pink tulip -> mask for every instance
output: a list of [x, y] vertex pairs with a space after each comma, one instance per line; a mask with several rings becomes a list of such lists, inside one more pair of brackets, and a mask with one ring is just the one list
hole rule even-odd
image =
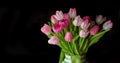
[[63, 26], [61, 27], [64, 28], [68, 27], [68, 20], [66, 19], [61, 20], [59, 21], [59, 25]]
[[44, 34], [49, 35], [51, 31], [51, 29], [47, 24], [43, 24], [45, 25], [41, 28], [41, 30]]
[[99, 26], [98, 25], [94, 25], [90, 30], [90, 34], [92, 35], [96, 35], [97, 34], [99, 30]]
[[56, 45], [60, 42], [59, 41], [58, 37], [54, 36], [52, 36], [48, 41], [49, 44]]
[[91, 24], [87, 21], [83, 21], [81, 24], [81, 28], [85, 30], [87, 30], [90, 25]]
[[67, 19], [68, 21], [68, 13], [65, 13], [64, 15], [64, 19]]
[[73, 22], [73, 25], [76, 26], [80, 26], [83, 21], [82, 17], [81, 19], [80, 16], [76, 16]]
[[62, 11], [56, 11], [56, 13], [55, 17], [57, 20], [61, 20], [64, 19], [64, 15]]
[[69, 13], [70, 18], [75, 18], [76, 16], [76, 8], [70, 8]]
[[52, 15], [51, 18], [51, 22], [54, 24], [58, 22], [58, 21], [55, 17], [55, 15]]
[[101, 16], [103, 15], [99, 15], [97, 16], [96, 17], [96, 23], [98, 24], [102, 24], [106, 19], [106, 17]]
[[80, 37], [85, 38], [88, 36], [89, 32], [86, 30], [81, 30], [79, 33]]
[[112, 28], [113, 24], [111, 21], [112, 20], [109, 20], [103, 24], [103, 30], [110, 30]]
[[65, 39], [67, 42], [71, 42], [72, 40], [72, 34], [69, 32], [68, 31], [65, 35]]
[[84, 16], [83, 19], [84, 21], [88, 20], [86, 21], [90, 21], [90, 16]]
[[52, 28], [55, 33], [60, 33], [61, 32], [63, 28], [62, 27], [59, 23], [55, 23], [57, 24], [53, 24]]

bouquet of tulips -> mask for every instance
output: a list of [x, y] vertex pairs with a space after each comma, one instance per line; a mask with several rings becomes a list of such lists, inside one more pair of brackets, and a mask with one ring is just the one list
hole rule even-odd
[[[79, 15], [77, 15], [76, 8], [70, 8], [69, 12], [68, 13], [64, 13], [61, 11], [57, 10], [55, 14], [51, 16], [51, 21], [50, 21], [46, 24], [43, 25], [40, 30], [45, 34], [47, 35], [49, 39], [48, 42], [49, 44], [54, 45], [58, 45], [61, 49], [61, 51], [59, 63], [65, 63], [65, 61], [64, 60], [66, 55], [71, 56], [77, 56], [81, 57], [83, 55], [87, 53], [89, 47], [94, 44], [98, 42], [103, 35], [107, 32], [110, 31], [113, 25], [114, 24], [110, 21], [112, 20], [107, 20], [106, 17], [101, 16], [103, 15], [97, 15], [95, 19], [96, 20], [92, 20], [91, 21], [90, 16], [86, 16], [82, 17]], [[67, 59], [66, 62], [68, 63], [81, 63], [80, 58], [76, 60], [74, 59], [76, 58], [71, 58], [71, 61], [69, 62], [67, 62]]]

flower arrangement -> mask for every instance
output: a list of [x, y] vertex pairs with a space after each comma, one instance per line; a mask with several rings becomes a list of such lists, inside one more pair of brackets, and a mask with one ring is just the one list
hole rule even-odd
[[48, 24], [44, 24], [41, 28], [40, 30], [49, 38], [48, 43], [52, 45], [58, 45], [61, 49], [60, 57], [59, 62], [60, 63], [81, 63], [84, 61], [82, 60], [81, 59], [87, 52], [89, 47], [94, 44], [98, 42], [103, 35], [107, 32], [110, 31], [113, 25], [114, 24], [110, 21], [112, 20], [107, 20], [107, 18], [102, 16], [103, 15], [97, 15], [95, 20], [91, 20], [90, 16], [86, 16], [82, 17], [79, 15], [77, 15], [76, 8], [70, 8], [69, 12], [67, 13], [63, 13], [62, 11], [58, 11], [58, 9], [55, 14], [51, 16], [51, 21], [48, 22]]

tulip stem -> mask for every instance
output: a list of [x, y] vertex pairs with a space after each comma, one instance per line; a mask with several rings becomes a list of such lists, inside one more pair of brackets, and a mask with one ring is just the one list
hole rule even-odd
[[74, 55], [74, 53], [71, 47], [70, 43], [68, 43], [69, 50], [71, 51], [72, 55]]

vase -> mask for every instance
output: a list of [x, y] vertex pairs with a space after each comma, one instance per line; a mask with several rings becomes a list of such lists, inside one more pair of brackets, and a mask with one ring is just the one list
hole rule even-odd
[[63, 63], [88, 63], [88, 61], [86, 59], [86, 55], [73, 55], [71, 56], [67, 54], [66, 53], [62, 62]]

